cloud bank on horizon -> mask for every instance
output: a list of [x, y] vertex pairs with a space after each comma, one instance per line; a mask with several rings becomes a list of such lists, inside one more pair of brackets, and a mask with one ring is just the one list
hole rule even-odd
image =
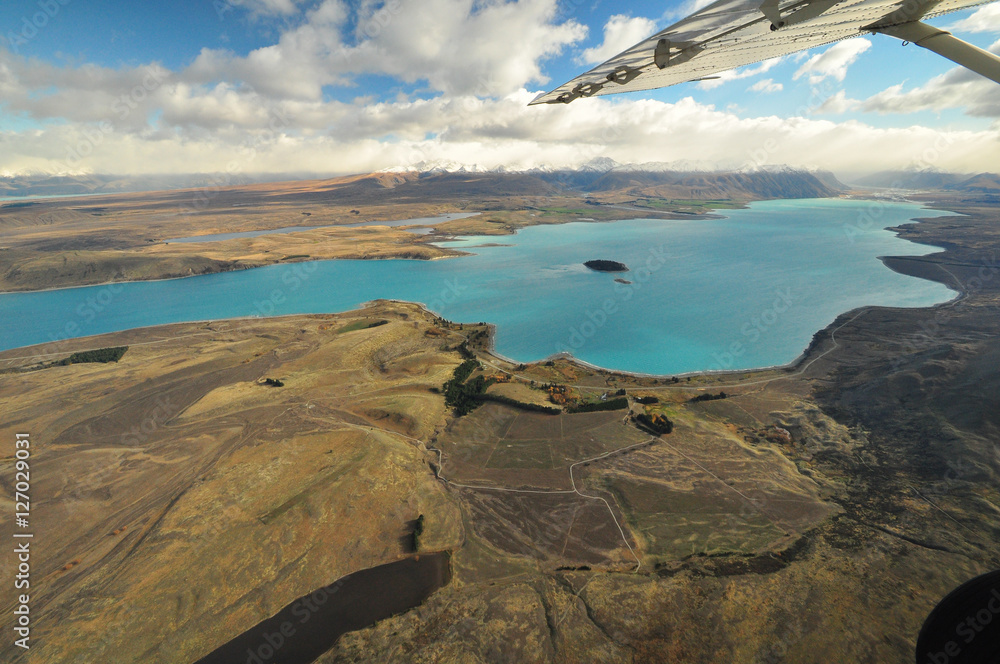
[[[1000, 86], [941, 60], [875, 37], [856, 39], [726, 73], [718, 79], [651, 92], [590, 99], [569, 106], [526, 106], [536, 94], [621, 51], [692, 9], [696, 3], [633, 2], [626, 14], [619, 3], [560, 0], [189, 0], [154, 10], [102, 0], [14, 0], [0, 10], [0, 173], [355, 173], [436, 161], [516, 168], [576, 166], [602, 155], [621, 162], [694, 161], [726, 168], [780, 164], [845, 172], [924, 168], [967, 172], [995, 170], [1000, 156]], [[988, 5], [940, 24], [1000, 53], [1000, 5]]]

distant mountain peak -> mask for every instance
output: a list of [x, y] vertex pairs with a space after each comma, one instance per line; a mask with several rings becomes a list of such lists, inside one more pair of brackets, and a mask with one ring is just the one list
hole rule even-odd
[[411, 165], [402, 165], [383, 169], [377, 172], [386, 173], [416, 172], [422, 174], [463, 173], [496, 173], [501, 174], [512, 172], [508, 167], [501, 165], [492, 168], [488, 168], [475, 164], [468, 164], [447, 160], [433, 160], [429, 161], [421, 161]]
[[543, 164], [527, 168], [514, 165], [501, 165], [491, 168], [448, 160], [427, 160], [408, 165], [402, 165], [380, 170], [380, 173], [416, 172], [422, 174], [459, 173], [533, 174], [559, 172], [591, 173], [596, 174], [616, 172], [627, 173], [714, 173], [729, 172], [749, 173], [758, 172], [772, 173], [819, 172], [815, 169], [800, 168], [779, 164], [754, 165], [748, 166], [737, 163], [725, 165], [706, 161], [682, 160], [667, 162], [639, 162], [621, 163], [610, 157], [600, 156], [591, 159], [576, 167], [557, 167]]
[[602, 172], [607, 172], [621, 166], [617, 161], [608, 157], [600, 156], [602, 157], [596, 157], [588, 161], [578, 168], [569, 170], [587, 171]]

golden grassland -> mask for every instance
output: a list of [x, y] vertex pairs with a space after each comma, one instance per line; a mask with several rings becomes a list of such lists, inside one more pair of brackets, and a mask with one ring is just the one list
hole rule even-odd
[[[938, 219], [900, 230], [913, 239], [950, 247], [934, 256], [890, 263], [896, 269], [964, 287], [966, 298], [936, 310], [872, 309], [838, 318], [796, 368], [677, 378], [621, 375], [563, 359], [518, 366], [490, 353], [483, 326], [448, 324], [416, 305], [383, 301], [343, 314], [178, 324], [63, 342], [54, 357], [52, 346], [0, 352], [0, 393], [6, 426], [32, 435], [32, 523], [39, 545], [32, 559], [34, 648], [24, 661], [192, 662], [303, 595], [342, 576], [407, 555], [407, 524], [424, 514], [423, 551], [451, 550], [454, 579], [420, 607], [345, 636], [320, 662], [596, 662], [911, 661], [915, 634], [934, 603], [960, 582], [1000, 565], [996, 458], [1000, 276], [966, 288], [986, 268], [1000, 232], [993, 209], [964, 206], [967, 217]], [[632, 399], [628, 411], [548, 416], [490, 403], [459, 419], [446, 409], [440, 388], [463, 359], [459, 347], [470, 340], [484, 375], [511, 376], [489, 390], [528, 403], [547, 403], [546, 383], [563, 384], [573, 399], [593, 399], [624, 388]], [[28, 222], [10, 244], [64, 242], [67, 228], [108, 224], [81, 241], [110, 242], [125, 220], [72, 219], [48, 236]], [[54, 365], [73, 351], [129, 345], [119, 363]], [[666, 414], [676, 426], [670, 435], [651, 437], [628, 424], [629, 411]], [[930, 320], [936, 333], [930, 345], [913, 342]], [[692, 397], [725, 389], [727, 399], [692, 403]], [[0, 457], [2, 477], [12, 477], [12, 455]], [[635, 396], [657, 396], [656, 404], [637, 404]], [[14, 660], [13, 646], [3, 645], [0, 657]], [[12, 512], [8, 491], [0, 506]], [[211, 232], [245, 229], [218, 225]]]
[[[444, 404], [427, 388], [442, 384], [458, 361], [456, 353], [440, 351], [442, 340], [422, 335], [426, 314], [412, 306], [395, 305], [368, 312], [391, 321], [379, 328], [336, 334], [357, 314], [172, 327], [115, 336], [131, 346], [118, 364], [84, 364], [0, 375], [5, 423], [32, 433], [33, 521], [39, 552], [32, 558], [37, 647], [31, 661], [191, 661], [295, 599], [348, 573], [398, 558], [407, 521], [430, 514], [420, 544], [427, 549], [451, 549], [460, 542], [461, 518], [457, 504], [428, 470], [429, 453], [407, 437], [428, 437], [444, 415]], [[282, 389], [260, 384], [264, 377], [281, 378]]]
[[[527, 225], [562, 223], [579, 220], [604, 221], [641, 217], [668, 217], [685, 205], [664, 204], [655, 208], [587, 204], [582, 197], [538, 188], [536, 183], [511, 194], [489, 190], [494, 183], [474, 183], [472, 191], [464, 192], [452, 182], [448, 189], [422, 188], [414, 193], [401, 194], [395, 189], [416, 179], [416, 174], [376, 174], [328, 180], [280, 183], [205, 190], [188, 190], [31, 201], [0, 204], [0, 291], [22, 291], [103, 283], [170, 278], [250, 268], [285, 262], [332, 259], [443, 258], [461, 253], [431, 244], [434, 240], [461, 234], [493, 236], [508, 235]], [[380, 226], [381, 222], [433, 217], [454, 212], [479, 213], [474, 217], [440, 223], [432, 235], [418, 235], [398, 227]], [[310, 230], [202, 243], [164, 243], [170, 239], [237, 232], [271, 230], [291, 227], [323, 227]]]
[[[516, 367], [478, 348], [483, 374], [514, 377], [491, 388], [545, 400], [538, 378], [559, 378], [580, 398], [623, 387], [632, 395], [658, 395], [659, 404], [630, 406], [670, 414], [676, 431], [656, 439], [627, 425], [624, 411], [551, 416], [491, 403], [458, 420], [447, 411], [438, 390], [462, 359], [457, 347], [469, 337], [481, 342], [480, 327], [445, 323], [416, 305], [378, 301], [356, 313], [164, 326], [68, 342], [63, 352], [113, 345], [130, 346], [118, 364], [45, 365], [24, 348], [0, 354], [0, 392], [9, 424], [32, 433], [36, 536], [36, 644], [29, 661], [191, 662], [302, 596], [346, 574], [405, 556], [407, 524], [425, 515], [421, 550], [452, 550], [454, 579], [419, 608], [347, 636], [320, 661], [752, 661], [780, 643], [789, 661], [810, 662], [817, 649], [847, 660], [864, 649], [883, 661], [898, 661], [935, 596], [983, 564], [961, 547], [926, 548], [843, 518], [852, 480], [828, 459], [865, 453], [867, 438], [826, 415], [807, 393], [810, 377], [776, 372], [729, 377], [726, 401], [690, 402], [704, 387], [596, 371], [565, 360]], [[792, 442], [767, 438], [775, 424], [792, 432]], [[284, 387], [262, 385], [263, 378], [277, 378]]]

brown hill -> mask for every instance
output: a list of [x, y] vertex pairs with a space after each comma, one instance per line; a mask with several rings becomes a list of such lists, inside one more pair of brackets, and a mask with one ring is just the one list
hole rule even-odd
[[[706, 200], [736, 198], [748, 199], [821, 197], [834, 195], [844, 188], [831, 173], [811, 173], [803, 171], [705, 172], [602, 170], [587, 169], [570, 171], [509, 173], [421, 172], [381, 172], [320, 179], [297, 179], [293, 176], [238, 175], [134, 176], [100, 175], [61, 176], [21, 176], [0, 178], [0, 196], [52, 196], [114, 194], [145, 192], [176, 192], [176, 199], [190, 198], [190, 189], [204, 189], [212, 192], [212, 197], [243, 206], [267, 202], [287, 202], [291, 196], [300, 201], [325, 201], [333, 197], [346, 206], [383, 202], [387, 191], [392, 190], [394, 199], [429, 202], [479, 197], [512, 196], [553, 196], [577, 191], [599, 193], [622, 193]], [[239, 200], [228, 200], [239, 194]]]
[[737, 198], [758, 199], [781, 198], [817, 198], [837, 195], [838, 190], [821, 181], [816, 175], [803, 171], [765, 171], [722, 173], [644, 172], [616, 171], [606, 173], [588, 186], [586, 190], [597, 193], [620, 192], [625, 191], [646, 196], [707, 200]]
[[863, 187], [917, 189], [945, 189], [960, 183], [968, 177], [968, 175], [926, 170], [928, 171], [883, 171], [856, 179], [852, 183]]
[[976, 193], [989, 193], [996, 194], [1000, 193], [1000, 175], [992, 173], [982, 173], [969, 179], [953, 185], [947, 188], [954, 190]]

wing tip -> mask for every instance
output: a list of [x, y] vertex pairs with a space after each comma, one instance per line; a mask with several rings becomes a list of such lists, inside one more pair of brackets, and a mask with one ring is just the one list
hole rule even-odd
[[550, 99], [555, 91], [544, 92], [537, 95], [533, 100], [528, 103], [528, 107], [532, 106], [544, 104], [563, 103], [558, 98]]

